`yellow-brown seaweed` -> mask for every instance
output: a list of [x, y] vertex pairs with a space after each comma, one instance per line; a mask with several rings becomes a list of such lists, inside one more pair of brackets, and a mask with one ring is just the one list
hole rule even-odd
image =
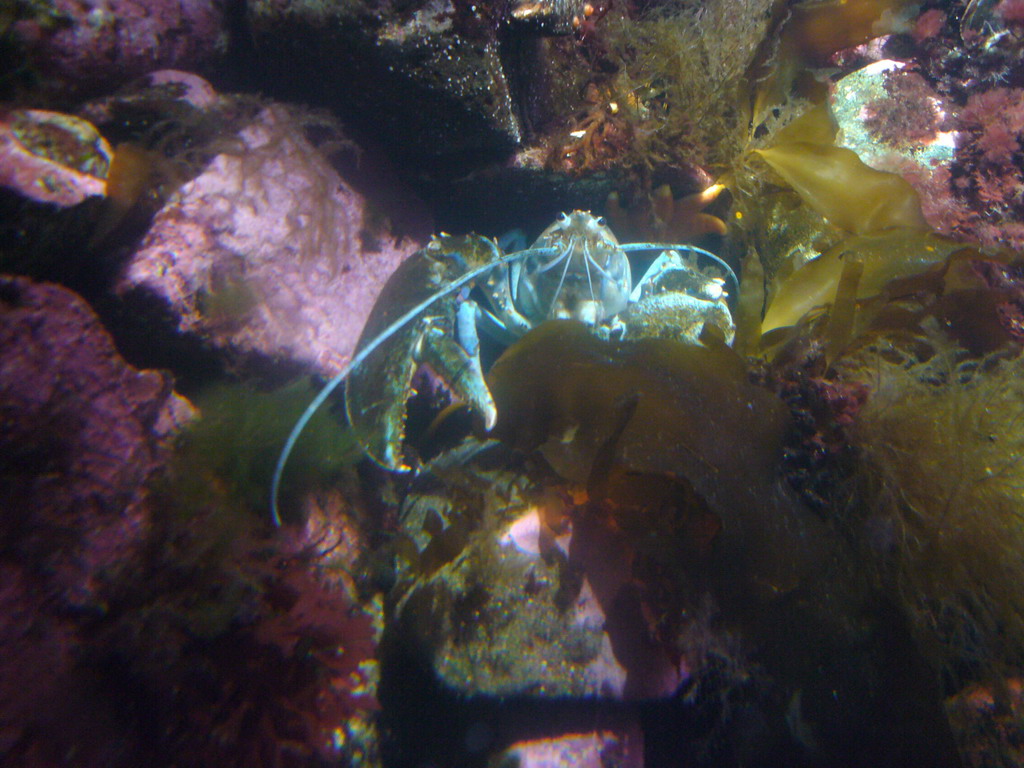
[[[573, 482], [597, 486], [591, 472], [597, 459], [619, 478], [607, 484], [613, 499], [616, 487], [636, 489], [636, 477], [671, 478], [684, 487], [690, 486], [723, 524], [715, 555], [724, 572], [741, 577], [743, 593], [767, 598], [789, 592], [814, 571], [827, 547], [820, 523], [806, 512], [782, 480], [779, 467], [788, 415], [785, 405], [768, 391], [748, 383], [745, 363], [726, 346], [700, 347], [659, 339], [617, 344], [597, 339], [584, 325], [567, 321], [545, 322], [512, 347], [495, 364], [487, 380], [499, 409], [495, 435], [523, 450], [539, 450], [560, 475]], [[623, 414], [631, 410], [630, 419], [623, 425]], [[601, 453], [612, 447], [614, 457]]]

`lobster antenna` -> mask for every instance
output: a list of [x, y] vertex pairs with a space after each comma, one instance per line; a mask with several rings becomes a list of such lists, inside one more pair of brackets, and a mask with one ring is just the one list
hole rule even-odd
[[564, 251], [565, 266], [562, 271], [558, 285], [553, 296], [551, 304], [548, 311], [548, 316], [551, 317], [566, 277], [568, 269], [572, 263], [573, 254], [572, 252], [576, 242], [576, 237], [572, 236], [568, 245]]
[[278, 501], [281, 480], [286, 463], [300, 435], [314, 414], [335, 389], [374, 351], [383, 343], [437, 301], [454, 292], [478, 277], [497, 267], [534, 255], [552, 255], [559, 250], [553, 247], [534, 248], [503, 255], [489, 263], [471, 270], [442, 288], [401, 316], [357, 352], [349, 362], [325, 385], [296, 422], [284, 445], [276, 463], [271, 484], [271, 512], [274, 525], [279, 527], [281, 523]]
[[618, 246], [625, 252], [648, 250], [663, 250], [690, 251], [706, 257], [714, 262], [725, 271], [727, 276], [731, 281], [735, 290], [734, 296], [738, 297], [740, 288], [738, 279], [734, 271], [729, 264], [713, 253], [704, 249], [692, 245], [674, 244], [642, 243], [629, 243]]
[[[590, 264], [593, 260], [589, 252], [589, 246], [586, 240], [584, 240], [582, 246], [583, 244], [584, 257], [583, 261], [586, 269], [586, 273], [591, 301], [596, 301], [596, 297], [594, 293], [593, 282], [590, 268]], [[595, 267], [598, 265], [594, 262]]]

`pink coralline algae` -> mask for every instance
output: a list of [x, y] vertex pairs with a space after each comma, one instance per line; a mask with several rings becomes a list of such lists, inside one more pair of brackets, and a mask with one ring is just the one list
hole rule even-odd
[[222, 3], [210, 0], [54, 0], [47, 5], [46, 18], [20, 19], [13, 26], [14, 35], [28, 50], [30, 63], [42, 73], [52, 87], [73, 92], [94, 92], [114, 87], [154, 70], [169, 67], [192, 69], [212, 59], [224, 34]]
[[[913, 59], [875, 62], [888, 70], [875, 81], [883, 86], [860, 94], [860, 103], [853, 103], [855, 118], [845, 122], [863, 134], [861, 141], [852, 147], [870, 167], [902, 175], [919, 193], [923, 215], [937, 232], [958, 239], [976, 242], [987, 248], [1024, 249], [1024, 185], [1020, 179], [1024, 144], [1024, 90], [1020, 85], [1020, 0], [1007, 0], [1001, 3], [970, 2], [960, 22], [937, 8], [928, 9], [917, 18], [912, 34], [918, 48]], [[857, 72], [840, 80], [839, 84], [861, 74]]]
[[260, 534], [260, 526], [234, 509], [218, 482], [204, 477], [204, 493], [196, 499], [181, 491], [203, 469], [190, 466], [188, 477], [178, 476], [170, 436], [195, 415], [190, 405], [175, 394], [169, 374], [134, 369], [123, 360], [93, 311], [70, 290], [21, 278], [0, 278], [0, 536], [5, 543], [0, 558], [0, 763], [25, 766], [68, 765], [113, 768], [141, 765], [284, 766], [343, 764], [349, 731], [375, 709], [370, 666], [376, 645], [372, 621], [355, 604], [344, 582], [330, 575], [339, 546], [321, 529]]
[[1013, 164], [1013, 155], [1021, 150], [1020, 139], [1024, 133], [1024, 89], [995, 88], [971, 96], [961, 114], [961, 121], [976, 134], [977, 146], [986, 164], [1002, 168]]
[[348, 595], [320, 574], [320, 550], [287, 535], [271, 541], [243, 533], [230, 547], [226, 557], [192, 560], [171, 541], [170, 557], [149, 562], [148, 586], [124, 591], [116, 608], [142, 598], [142, 609], [125, 610], [106, 624], [96, 640], [96, 653], [117, 662], [149, 713], [160, 713], [159, 732], [154, 742], [135, 751], [148, 764], [187, 765], [255, 768], [282, 766], [346, 765], [351, 753], [345, 749], [350, 727], [377, 708], [363, 664], [373, 657], [375, 642], [370, 617], [354, 608]]
[[984, 245], [1024, 249], [1024, 187], [1019, 166], [1022, 158], [1022, 140], [1024, 136], [1024, 89], [996, 87], [987, 91], [972, 94], [958, 117], [965, 137], [958, 150], [959, 171], [952, 182], [957, 196], [972, 203], [973, 212], [960, 228], [966, 234], [972, 234]]
[[65, 604], [91, 605], [100, 571], [111, 564], [128, 559], [144, 535], [149, 520], [140, 488], [160, 465], [163, 447], [157, 436], [187, 416], [190, 406], [173, 393], [170, 377], [160, 372], [134, 370], [121, 359], [112, 341], [90, 308], [72, 292], [54, 285], [36, 284], [21, 278], [0, 279], [0, 403], [0, 504], [3, 539], [36, 568], [45, 569], [50, 586]]
[[[379, 290], [396, 266], [423, 243], [430, 222], [411, 237], [393, 235], [369, 200], [347, 183], [311, 139], [309, 117], [281, 105], [267, 107], [237, 136], [236, 147], [216, 156], [196, 178], [186, 184], [157, 214], [143, 242], [126, 265], [117, 290], [122, 296], [138, 298], [138, 305], [152, 305], [154, 296], [177, 320], [177, 332], [196, 335], [238, 357], [252, 356], [287, 359], [328, 375], [337, 371], [348, 359]], [[337, 135], [318, 146], [348, 143]]]
[[[5, 543], [0, 565], [0, 760], [21, 743], [25, 764], [47, 764], [25, 740], [29, 726], [46, 729], [75, 709], [78, 693], [69, 681], [86, 618], [105, 609], [99, 593], [105, 580], [139, 556], [151, 521], [142, 485], [159, 467], [166, 446], [162, 436], [190, 414], [189, 404], [174, 395], [168, 375], [133, 369], [120, 358], [112, 341], [86, 303], [66, 289], [21, 278], [0, 278], [0, 503], [0, 537]], [[91, 723], [97, 738], [102, 739], [103, 726], [99, 718]], [[65, 721], [58, 726], [69, 734], [77, 728]]]

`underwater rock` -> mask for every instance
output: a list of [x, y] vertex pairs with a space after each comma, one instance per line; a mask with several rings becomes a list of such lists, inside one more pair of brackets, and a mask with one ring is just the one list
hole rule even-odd
[[924, 217], [936, 231], [949, 234], [952, 221], [967, 214], [967, 206], [955, 198], [951, 181], [958, 145], [963, 141], [956, 130], [956, 111], [920, 74], [901, 62], [883, 59], [845, 76], [832, 86], [829, 101], [830, 111], [837, 123], [836, 145], [852, 149], [865, 164], [877, 170], [899, 174], [918, 191]]
[[967, 768], [980, 768], [997, 765], [1017, 766], [1024, 764], [1024, 752], [1020, 740], [1020, 725], [1024, 712], [1024, 682], [1019, 678], [1009, 678], [990, 685], [975, 684], [968, 687], [947, 700], [946, 707], [958, 737], [960, 747]]
[[36, 721], [65, 692], [61, 686], [73, 663], [73, 649], [78, 642], [76, 626], [66, 618], [53, 615], [45, 589], [41, 589], [38, 578], [27, 569], [15, 564], [5, 563], [0, 566], [0, 759], [4, 759], [23, 734], [28, 723]]
[[92, 196], [104, 196], [106, 189], [106, 179], [113, 153], [109, 144], [89, 122], [70, 115], [36, 109], [21, 109], [0, 113], [0, 184], [29, 200], [41, 203], [52, 203], [61, 208], [73, 206]]
[[[393, 186], [374, 189], [371, 171], [345, 181], [318, 146], [351, 145], [330, 121], [303, 122], [303, 112], [277, 105], [266, 107], [201, 173], [182, 187], [155, 216], [147, 234], [124, 268], [116, 290], [128, 304], [145, 315], [161, 315], [154, 302], [169, 312], [179, 333], [197, 335], [214, 347], [240, 357], [284, 358], [325, 374], [334, 374], [349, 359], [363, 324], [379, 290], [395, 267], [422, 244], [417, 235], [392, 235], [386, 200], [400, 197]], [[425, 237], [431, 227], [413, 200], [405, 215]]]
[[604, 730], [591, 733], [574, 733], [556, 737], [518, 742], [506, 749], [492, 763], [496, 765], [514, 765], [520, 768], [553, 768], [563, 766], [573, 766], [577, 768], [605, 768], [611, 764], [620, 768], [643, 768], [643, 737], [639, 730], [620, 732]]
[[44, 88], [76, 94], [96, 93], [111, 89], [153, 70], [170, 67], [185, 69], [199, 68], [215, 59], [223, 49], [223, 38], [225, 34], [223, 4], [214, 0], [181, 2], [162, 0], [85, 0], [56, 0], [50, 3], [22, 4], [22, 12], [12, 25], [13, 36], [26, 50], [29, 65], [43, 76]]
[[155, 122], [177, 118], [181, 120], [181, 113], [189, 107], [196, 110], [207, 111], [217, 108], [222, 98], [207, 80], [191, 72], [168, 69], [149, 73], [118, 90], [114, 95], [100, 96], [87, 102], [80, 107], [79, 114], [102, 127], [124, 127], [117, 125], [118, 121], [129, 123], [129, 116], [137, 123], [145, 124], [145, 117]]
[[[508, 697], [646, 699], [670, 696], [686, 678], [686, 669], [671, 661], [665, 649], [647, 641], [639, 600], [628, 584], [629, 554], [617, 555], [614, 537], [600, 539], [605, 530], [582, 521], [575, 536], [567, 529], [554, 541], [545, 519], [551, 512], [539, 506], [513, 509], [491, 497], [482, 510], [483, 521], [455, 558], [415, 580], [398, 605], [395, 624], [389, 630], [400, 634], [402, 643], [412, 646], [445, 685], [464, 694]], [[437, 515], [451, 518], [461, 513], [446, 498], [430, 495], [412, 499], [402, 522], [407, 535], [421, 539], [430, 530], [418, 568], [428, 568], [442, 544]], [[465, 529], [465, 521], [449, 525], [449, 546], [453, 546], [457, 527]]]
[[38, 746], [23, 746], [33, 728], [38, 734], [57, 731], [76, 748], [80, 765], [114, 764], [122, 748], [109, 746], [123, 739], [110, 718], [95, 715], [94, 703], [84, 696], [73, 673], [83, 642], [83, 622], [107, 609], [101, 594], [110, 578], [137, 563], [151, 528], [151, 509], [143, 485], [168, 458], [167, 436], [191, 416], [191, 406], [171, 391], [171, 381], [164, 373], [134, 370], [121, 359], [106, 331], [86, 303], [66, 288], [3, 276], [0, 280], [0, 529], [5, 544], [0, 573], [0, 761], [23, 759], [19, 764], [48, 764]]
[[193, 413], [189, 404], [173, 393], [168, 374], [128, 367], [89, 306], [66, 288], [6, 277], [0, 281], [0, 523], [0, 761], [6, 765], [60, 765], [71, 753], [82, 768], [115, 768], [143, 765], [376, 765], [373, 732], [376, 634], [372, 617], [357, 608], [343, 571], [360, 545], [351, 523], [326, 508], [303, 529], [288, 529], [268, 538], [217, 477], [218, 467], [189, 465], [169, 439]]
[[35, 566], [47, 568], [50, 587], [65, 605], [89, 606], [100, 573], [117, 562], [129, 562], [150, 523], [142, 486], [161, 465], [166, 452], [163, 438], [188, 418], [191, 407], [173, 392], [170, 377], [162, 372], [134, 370], [123, 361], [93, 311], [76, 295], [63, 288], [18, 278], [0, 280], [0, 417], [4, 426], [0, 440], [0, 464], [5, 512], [2, 522], [5, 539]]
[[490, 156], [507, 152], [519, 142], [523, 131], [513, 106], [510, 87], [499, 47], [498, 30], [503, 22], [503, 6], [485, 0], [472, 4], [442, 0], [414, 4], [361, 2], [326, 4], [312, 0], [283, 3], [263, 0], [246, 4], [246, 19], [255, 47], [251, 70], [260, 74], [260, 87], [275, 93], [302, 93], [306, 101], [336, 107], [383, 138], [403, 157], [439, 159], [479, 154]]
[[900, 61], [880, 60], [845, 76], [832, 86], [829, 101], [830, 110], [838, 125], [836, 144], [853, 149], [866, 164], [878, 170], [896, 170], [886, 163], [892, 154], [916, 163], [925, 169], [941, 166], [948, 168], [954, 157], [957, 140], [956, 133], [948, 129], [950, 108], [919, 74], [909, 69]]
[[190, 73], [162, 69], [137, 80], [116, 93], [81, 104], [73, 115], [34, 109], [7, 110], [0, 119], [0, 187], [0, 270], [64, 284], [100, 304], [127, 250], [136, 247], [155, 213], [185, 180], [195, 175], [216, 153], [240, 146], [234, 134], [250, 121], [261, 103], [254, 97], [219, 96], [208, 82]]
[[[545, 169], [534, 160], [517, 153], [511, 161], [490, 166], [478, 172], [442, 183], [437, 187], [442, 193], [437, 215], [440, 227], [456, 226], [468, 218], [474, 222], [474, 230], [498, 236], [512, 230], [539, 232], [550, 223], [555, 212], [574, 210], [602, 211], [609, 196], [622, 182], [622, 174], [617, 170], [574, 176]], [[506, 205], [509, 199], [517, 200], [517, 206]]]

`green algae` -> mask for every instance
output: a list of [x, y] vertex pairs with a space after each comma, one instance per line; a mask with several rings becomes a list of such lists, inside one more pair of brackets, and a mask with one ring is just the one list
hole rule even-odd
[[[308, 381], [299, 381], [275, 391], [259, 391], [246, 384], [219, 384], [201, 393], [195, 400], [202, 416], [179, 438], [172, 467], [173, 485], [171, 489], [177, 505], [186, 514], [191, 504], [206, 504], [210, 487], [216, 488], [220, 497], [227, 501], [226, 510], [234, 509], [248, 519], [250, 512], [268, 519], [266, 492], [281, 443], [316, 390]], [[322, 486], [337, 480], [342, 472], [360, 458], [361, 452], [350, 430], [341, 424], [336, 415], [324, 410], [314, 416], [296, 447], [295, 460], [282, 489], [285, 508], [301, 489]]]
[[851, 444], [859, 454], [855, 496], [866, 535], [863, 543], [880, 579], [903, 603], [923, 648], [951, 678], [1004, 672], [1024, 662], [1024, 516], [1024, 359], [999, 353], [979, 359], [966, 358], [955, 346], [945, 344], [930, 360], [890, 359], [866, 351], [843, 363], [844, 372], [870, 380], [873, 391], [851, 434]]
[[611, 85], [615, 101], [633, 121], [646, 123], [646, 129], [637, 137], [635, 152], [639, 162], [653, 164], [668, 158], [691, 163], [726, 166], [745, 143], [747, 124], [745, 105], [748, 85], [745, 75], [768, 28], [772, 0], [715, 0], [695, 6], [667, 6], [641, 14], [638, 18], [608, 17], [602, 23], [602, 35], [619, 70]]
[[866, 403], [846, 412], [840, 472], [827, 483], [832, 488], [825, 514], [853, 545], [860, 568], [874, 580], [874, 587], [906, 615], [919, 648], [950, 685], [1004, 674], [1024, 661], [1024, 600], [1018, 586], [1024, 581], [1024, 458], [1024, 360], [1002, 313], [1014, 293], [988, 285], [977, 265], [999, 270], [1014, 262], [1015, 255], [987, 253], [922, 232], [891, 230], [880, 235], [848, 237], [825, 256], [794, 272], [777, 290], [764, 327], [776, 329], [762, 340], [761, 353], [778, 375], [801, 369], [832, 393], [866, 391]]

